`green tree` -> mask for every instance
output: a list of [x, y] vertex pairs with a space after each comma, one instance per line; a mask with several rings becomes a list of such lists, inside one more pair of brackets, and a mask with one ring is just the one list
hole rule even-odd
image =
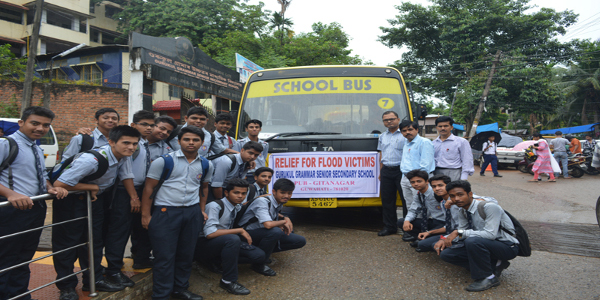
[[576, 21], [577, 15], [570, 11], [558, 12], [545, 7], [531, 13], [529, 0], [432, 0], [432, 5], [427, 7], [406, 2], [398, 6], [399, 14], [395, 19], [389, 21], [391, 27], [381, 27], [383, 34], [380, 38], [381, 42], [390, 47], [406, 47], [409, 51], [402, 55], [393, 65], [403, 72], [405, 77], [414, 82], [413, 87], [414, 92], [434, 96], [450, 103], [454, 95], [455, 87], [459, 83], [459, 91], [455, 110], [467, 123], [472, 122], [473, 115], [491, 67], [491, 54], [501, 49], [504, 54], [498, 69], [498, 78], [502, 72], [507, 73], [502, 81], [495, 79], [485, 107], [489, 108], [508, 107], [512, 104], [522, 102], [537, 103], [543, 101], [542, 97], [531, 97], [524, 101], [519, 97], [535, 95], [535, 86], [522, 84], [513, 81], [523, 80], [524, 75], [512, 76], [507, 71], [516, 72], [520, 69], [528, 69], [532, 72], [543, 70], [557, 62], [565, 62], [574, 50], [575, 43], [559, 43], [555, 36], [566, 33], [566, 28]]
[[27, 58], [17, 58], [10, 50], [11, 44], [5, 44], [0, 46], [0, 76], [3, 77], [20, 77], [18, 78], [24, 77], [24, 73], [26, 68]]

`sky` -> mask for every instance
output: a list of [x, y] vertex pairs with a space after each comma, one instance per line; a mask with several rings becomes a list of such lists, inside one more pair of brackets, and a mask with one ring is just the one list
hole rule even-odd
[[[339, 23], [350, 37], [349, 49], [353, 50], [352, 55], [357, 55], [363, 59], [372, 61], [375, 65], [382, 66], [388, 65], [399, 59], [405, 50], [396, 48], [389, 48], [376, 40], [382, 33], [379, 27], [389, 27], [388, 19], [393, 19], [399, 12], [394, 6], [399, 5], [404, 1], [396, 0], [374, 0], [361, 2], [336, 0], [292, 0], [284, 16], [291, 19], [294, 23], [293, 29], [296, 33], [312, 31], [311, 27], [312, 23], [320, 22], [327, 24], [334, 22]], [[532, 0], [530, 4], [554, 9], [558, 11], [571, 10], [579, 14], [578, 23], [570, 27], [566, 35], [558, 39], [564, 41], [576, 38], [585, 39], [590, 38], [594, 40], [600, 39], [600, 6], [596, 0]], [[265, 9], [280, 12], [280, 6], [276, 0], [262, 0], [265, 5]], [[412, 0], [408, 2], [428, 6], [431, 2], [424, 0]], [[249, 0], [248, 4], [258, 4], [260, 0]]]

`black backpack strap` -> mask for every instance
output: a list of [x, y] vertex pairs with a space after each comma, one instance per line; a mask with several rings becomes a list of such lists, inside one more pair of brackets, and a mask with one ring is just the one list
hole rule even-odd
[[228, 173], [233, 171], [235, 169], [236, 163], [237, 162], [236, 158], [234, 154], [226, 154], [228, 158], [232, 161], [231, 162], [230, 168]]
[[98, 152], [93, 150], [88, 150], [84, 153], [89, 153], [95, 156], [98, 161], [98, 168], [96, 172], [87, 176], [82, 179], [82, 181], [87, 182], [95, 180], [103, 176], [107, 171], [109, 166], [108, 164], [108, 160], [105, 156]]
[[220, 220], [224, 213], [224, 204], [222, 200], [223, 199], [218, 199], [213, 202], [216, 202], [220, 207], [220, 209], [218, 219]]
[[82, 138], [81, 149], [80, 147], [80, 152], [84, 152], [93, 148], [94, 144], [94, 137], [90, 135], [85, 134], [81, 134]]
[[[254, 216], [246, 223], [242, 225], [238, 226], [245, 229], [252, 223], [258, 222], [258, 218], [255, 216]], [[268, 206], [268, 211], [270, 214], [271, 205], [272, 207], [270, 199], [266, 198], [268, 201], [267, 200]], [[246, 207], [246, 211], [249, 207], [251, 203], [250, 203], [246, 205], [247, 209]], [[236, 216], [236, 222], [235, 222], [236, 224], [238, 220], [239, 221]], [[241, 220], [241, 215], [240, 218]]]
[[2, 137], [7, 140], [9, 144], [9, 152], [6, 160], [4, 160], [0, 166], [0, 173], [4, 170], [8, 168], [8, 179], [9, 189], [14, 190], [14, 182], [11, 164], [13, 163], [17, 156], [19, 151], [18, 145], [14, 139], [10, 137]]
[[247, 198], [249, 202], [250, 201], [253, 200], [256, 195], [257, 190], [255, 185], [254, 184], [250, 184], [249, 186]]

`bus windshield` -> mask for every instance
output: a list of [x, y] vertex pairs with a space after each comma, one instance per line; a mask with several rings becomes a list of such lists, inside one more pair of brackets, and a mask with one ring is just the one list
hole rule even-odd
[[[247, 95], [243, 103], [240, 124], [244, 124], [247, 120], [254, 119], [261, 120], [263, 124], [260, 138], [267, 138], [278, 133], [307, 132], [316, 132], [339, 133], [345, 136], [361, 136], [377, 134], [386, 130], [382, 123], [382, 115], [384, 111], [392, 110], [398, 113], [401, 119], [408, 118], [408, 106], [398, 79], [379, 77], [315, 77], [311, 78], [268, 80], [251, 82], [247, 89]], [[244, 128], [240, 128], [240, 137], [248, 136]]]

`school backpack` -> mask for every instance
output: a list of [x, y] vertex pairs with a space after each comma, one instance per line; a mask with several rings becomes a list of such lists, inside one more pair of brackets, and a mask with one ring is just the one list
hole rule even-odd
[[[178, 125], [172, 132], [166, 140], [165, 138], [165, 141], [169, 147], [171, 147], [173, 150], [173, 147], [170, 142], [174, 139], [177, 139], [180, 132], [183, 126], [184, 125]], [[211, 148], [215, 141], [215, 137], [212, 133], [207, 131], [211, 136]]]
[[91, 154], [95, 157], [98, 162], [98, 167], [97, 171], [83, 178], [80, 182], [89, 182], [97, 179], [103, 176], [107, 171], [109, 166], [107, 158], [99, 152], [95, 150], [86, 150], [79, 153], [54, 166], [52, 170], [48, 172], [49, 181], [53, 184], [60, 176], [65, 170], [70, 168], [73, 161], [74, 161], [80, 157], [85, 153]]
[[18, 145], [14, 139], [10, 137], [2, 137], [7, 140], [9, 144], [9, 151], [7, 159], [3, 161], [0, 165], [0, 173], [4, 170], [8, 168], [8, 179], [9, 189], [13, 190], [14, 185], [13, 174], [11, 164], [13, 163], [17, 156], [19, 151]]
[[[154, 188], [152, 193], [149, 199], [154, 199], [159, 190], [165, 181], [170, 177], [174, 167], [174, 162], [173, 157], [169, 154], [165, 154], [161, 156], [164, 160], [164, 164], [162, 173], [158, 183]], [[200, 156], [202, 165], [202, 175], [200, 181], [202, 183], [207, 173], [209, 168], [209, 164], [208, 159], [204, 158], [205, 157]]]
[[[526, 231], [518, 220], [512, 215], [508, 211], [504, 210], [505, 214], [509, 217], [513, 224], [515, 229], [515, 233], [510, 232], [509, 230], [500, 225], [500, 229], [515, 238], [519, 241], [519, 249], [518, 256], [524, 256], [526, 257], [531, 256], [531, 247], [527, 232]], [[486, 214], [484, 210], [484, 205], [489, 201], [482, 201], [483, 203], [482, 205], [478, 205], [477, 209], [480, 216], [485, 220], [486, 218]]]
[[[248, 199], [249, 199], [246, 204], [242, 206], [241, 210], [237, 213], [236, 218], [235, 218], [233, 227], [236, 228], [242, 228], [246, 229], [248, 225], [252, 224], [253, 223], [258, 222], [258, 218], [255, 216], [250, 219], [244, 224], [239, 224], [240, 221], [243, 216], [247, 210], [254, 201], [261, 197], [259, 197], [252, 199], [249, 196]], [[272, 205], [270, 200], [267, 197], [268, 201], [268, 208], [269, 214]]]

